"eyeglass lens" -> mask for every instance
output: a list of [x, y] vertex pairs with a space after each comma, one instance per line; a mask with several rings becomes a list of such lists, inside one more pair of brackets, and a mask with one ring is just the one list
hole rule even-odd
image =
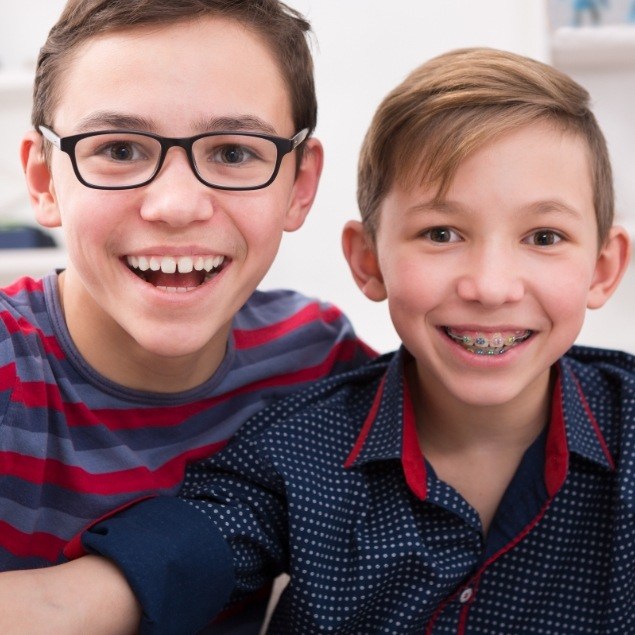
[[[141, 134], [121, 133], [109, 133], [85, 137], [78, 142], [75, 148], [75, 157], [79, 173], [88, 184], [105, 187], [125, 187], [142, 183], [152, 178], [158, 166], [161, 155], [161, 143], [156, 139]], [[204, 136], [195, 141], [192, 147], [192, 153], [197, 172], [204, 181], [211, 185], [230, 187], [253, 187], [265, 184], [271, 177], [275, 169], [277, 158], [277, 147], [272, 141], [255, 136], [225, 134]]]

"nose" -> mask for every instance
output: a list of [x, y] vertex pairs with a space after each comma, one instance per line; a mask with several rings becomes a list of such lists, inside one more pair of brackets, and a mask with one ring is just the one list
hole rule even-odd
[[171, 226], [178, 227], [207, 220], [213, 216], [213, 202], [214, 194], [213, 190], [199, 181], [191, 168], [186, 152], [182, 148], [174, 147], [169, 149], [160, 171], [152, 182], [144, 187], [144, 195], [140, 212], [143, 219], [149, 221], [166, 223]]
[[492, 245], [479, 248], [475, 247], [469, 251], [462, 265], [461, 270], [457, 283], [457, 293], [464, 301], [477, 302], [486, 307], [494, 307], [520, 301], [526, 291], [521, 269], [522, 265], [515, 256], [513, 248], [506, 248], [500, 245]]

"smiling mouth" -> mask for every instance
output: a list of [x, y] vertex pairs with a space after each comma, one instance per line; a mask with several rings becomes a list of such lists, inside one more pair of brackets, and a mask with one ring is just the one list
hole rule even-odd
[[124, 259], [128, 267], [136, 276], [160, 290], [169, 293], [183, 293], [192, 291], [216, 277], [224, 268], [227, 264], [225, 257], [220, 255], [214, 256], [128, 256]]
[[503, 354], [522, 343], [532, 336], [533, 331], [529, 330], [520, 330], [505, 332], [494, 332], [490, 334], [474, 331], [458, 331], [449, 327], [444, 327], [443, 330], [450, 339], [460, 345], [469, 352], [476, 355], [488, 355], [490, 356]]

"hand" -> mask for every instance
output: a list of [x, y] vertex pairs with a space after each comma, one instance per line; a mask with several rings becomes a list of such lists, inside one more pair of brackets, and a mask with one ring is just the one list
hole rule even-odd
[[112, 562], [97, 556], [87, 556], [64, 564], [41, 569], [4, 572], [0, 573], [0, 632], [4, 635], [50, 635], [62, 633], [66, 635], [130, 635], [137, 632], [141, 615], [141, 610], [123, 575]]

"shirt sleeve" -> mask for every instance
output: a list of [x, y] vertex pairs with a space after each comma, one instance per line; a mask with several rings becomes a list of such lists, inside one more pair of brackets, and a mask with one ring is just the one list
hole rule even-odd
[[185, 502], [172, 496], [147, 499], [93, 525], [81, 535], [81, 542], [86, 552], [97, 554], [110, 559], [121, 569], [142, 607], [143, 614], [139, 632], [143, 635], [185, 635], [198, 632], [215, 617], [226, 603], [234, 586], [232, 555], [224, 538], [207, 517]]
[[140, 632], [144, 635], [182, 635], [196, 632], [210, 622], [228, 602], [239, 601], [257, 591], [287, 568], [287, 516], [282, 477], [248, 438], [233, 443], [212, 458], [190, 467], [179, 498], [158, 497], [142, 501], [93, 525], [81, 535], [81, 543], [85, 551], [109, 558], [122, 570], [143, 609], [143, 621]]

